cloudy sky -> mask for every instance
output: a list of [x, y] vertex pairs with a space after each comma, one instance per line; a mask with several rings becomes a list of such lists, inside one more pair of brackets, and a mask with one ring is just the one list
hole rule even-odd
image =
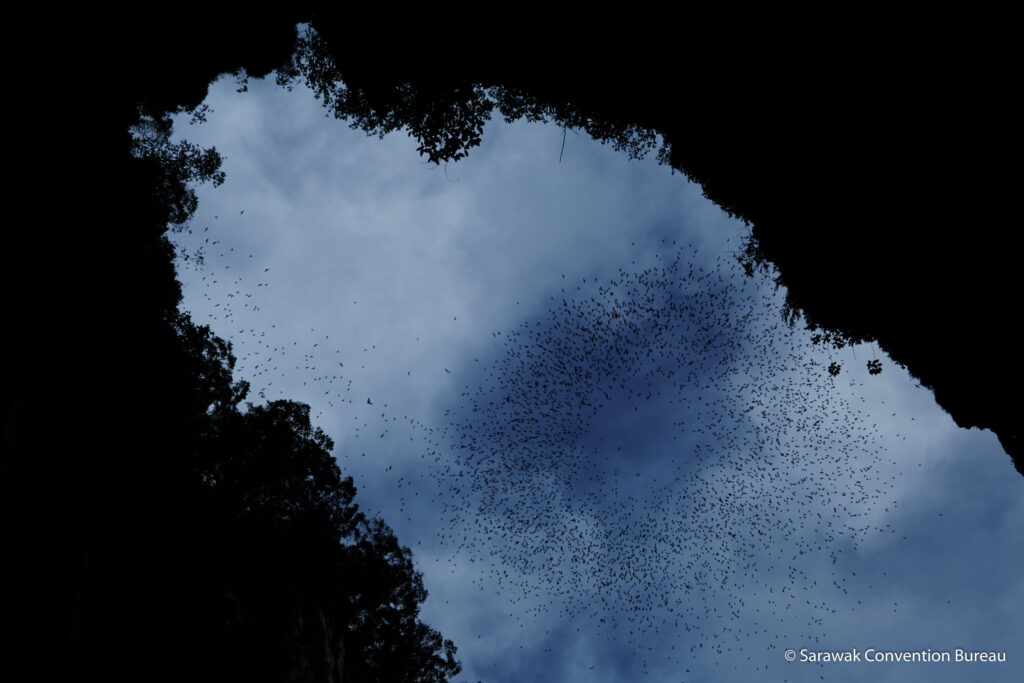
[[[780, 320], [782, 295], [766, 277], [743, 277], [733, 259], [746, 228], [703, 198], [699, 189], [652, 160], [637, 162], [571, 131], [565, 139], [555, 126], [491, 123], [470, 158], [439, 168], [422, 162], [413, 140], [399, 133], [379, 140], [328, 117], [309, 92], [256, 81], [242, 94], [228, 78], [211, 86], [207, 123], [177, 122], [177, 134], [223, 153], [227, 180], [221, 188], [200, 188], [200, 211], [176, 240], [187, 311], [234, 344], [238, 376], [252, 382], [252, 400], [287, 398], [309, 403], [318, 424], [333, 438], [339, 466], [356, 480], [362, 509], [383, 517], [413, 552], [429, 593], [422, 617], [458, 645], [464, 681], [905, 680], [1019, 680], [1024, 673], [1024, 628], [1017, 617], [1024, 602], [1024, 483], [991, 433], [959, 430], [925, 391], [871, 345], [837, 351], [822, 350]], [[1006, 663], [789, 663], [783, 652], [802, 650], [1005, 650]], [[864, 363], [881, 358], [883, 374], [869, 377]], [[834, 360], [844, 369], [833, 379], [825, 369]]]

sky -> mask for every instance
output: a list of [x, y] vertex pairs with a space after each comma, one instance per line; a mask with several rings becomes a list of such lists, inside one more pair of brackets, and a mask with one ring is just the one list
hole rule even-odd
[[[227, 180], [221, 187], [199, 187], [199, 211], [176, 236], [185, 309], [235, 346], [236, 376], [252, 383], [251, 400], [295, 399], [310, 404], [316, 423], [333, 439], [339, 467], [356, 481], [361, 509], [382, 517], [410, 549], [429, 593], [421, 618], [457, 644], [463, 681], [699, 681], [1020, 680], [1024, 672], [1024, 626], [1017, 617], [1024, 602], [1024, 483], [990, 432], [958, 429], [925, 390], [872, 344], [836, 351], [812, 345], [809, 333], [782, 321], [783, 294], [765, 274], [747, 278], [735, 261], [748, 227], [722, 213], [697, 187], [653, 160], [634, 161], [586, 137], [554, 126], [492, 121], [469, 158], [440, 167], [425, 163], [407, 135], [370, 136], [330, 117], [309, 92], [254, 79], [243, 94], [230, 78], [211, 85], [206, 123], [178, 119], [175, 134], [222, 152]], [[803, 662], [800, 651], [864, 651], [1006, 652], [1006, 662]], [[864, 364], [877, 357], [884, 372], [871, 377]], [[825, 370], [832, 361], [843, 367], [835, 379]]]

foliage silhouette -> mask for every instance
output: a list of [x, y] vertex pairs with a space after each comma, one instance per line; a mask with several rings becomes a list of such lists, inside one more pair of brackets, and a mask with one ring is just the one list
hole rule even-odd
[[[333, 445], [327, 435], [311, 426], [308, 406], [290, 401], [275, 401], [263, 406], [238, 407], [245, 396], [245, 384], [227, 385], [228, 373], [222, 372], [233, 363], [222, 341], [188, 325], [182, 326], [203, 349], [202, 357], [221, 361], [205, 375], [219, 380], [196, 454], [195, 473], [207, 498], [206, 515], [220, 529], [217, 544], [232, 549], [221, 561], [239, 581], [227, 581], [216, 590], [232, 597], [242, 614], [252, 605], [265, 610], [263, 592], [290, 586], [293, 593], [248, 627], [250, 640], [316, 605], [320, 620], [328, 622], [345, 641], [347, 675], [354, 680], [409, 681], [444, 681], [459, 671], [454, 645], [418, 620], [419, 605], [427, 598], [420, 574], [413, 567], [409, 549], [399, 545], [391, 530], [380, 520], [367, 519], [354, 503], [355, 488], [351, 477], [343, 478], [331, 454]], [[246, 654], [251, 673], [275, 671], [282, 679], [297, 668], [291, 639], [284, 637], [275, 642], [261, 641], [260, 655]], [[271, 566], [273, 582], [263, 573]]]
[[187, 141], [175, 143], [170, 142], [173, 123], [169, 115], [164, 112], [152, 118], [140, 112], [140, 120], [133, 130], [134, 146], [132, 155], [151, 162], [159, 175], [153, 186], [156, 201], [168, 211], [166, 222], [172, 229], [181, 228], [196, 210], [198, 203], [192, 184], [199, 182], [212, 182], [215, 187], [223, 183], [225, 176], [220, 167], [222, 160], [215, 148], [203, 149]]
[[[338, 471], [327, 437], [310, 424], [307, 406], [286, 401], [256, 407], [245, 403], [248, 386], [232, 378], [234, 362], [227, 344], [177, 310], [181, 297], [167, 231], [184, 228], [195, 207], [194, 183], [222, 181], [217, 151], [169, 141], [172, 83], [144, 93], [152, 78], [126, 79], [133, 87], [93, 88], [92, 78], [70, 77], [59, 90], [36, 74], [20, 82], [27, 97], [13, 115], [20, 134], [11, 147], [21, 171], [12, 180], [12, 194], [37, 210], [33, 222], [12, 234], [10, 249], [21, 257], [4, 274], [12, 300], [10, 352], [5, 357], [4, 480], [14, 575], [10, 614], [21, 626], [12, 645], [29, 668], [25, 679], [309, 681], [445, 681], [459, 671], [454, 645], [417, 618], [426, 593], [408, 552], [381, 521], [366, 519], [354, 504], [355, 484]], [[79, 55], [100, 73], [104, 56], [90, 41]], [[66, 51], [81, 37], [57, 33], [55, 40]], [[174, 78], [193, 79], [187, 61]]]

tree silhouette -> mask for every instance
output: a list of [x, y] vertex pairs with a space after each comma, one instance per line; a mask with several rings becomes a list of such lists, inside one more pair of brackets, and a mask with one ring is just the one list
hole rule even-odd
[[[26, 98], [14, 113], [19, 133], [11, 147], [20, 172], [11, 180], [12, 194], [36, 213], [11, 235], [10, 252], [19, 256], [4, 276], [12, 299], [10, 353], [5, 355], [4, 481], [11, 554], [10, 615], [21, 625], [12, 646], [28, 669], [25, 680], [169, 680], [274, 681], [447, 680], [459, 670], [454, 646], [417, 618], [426, 593], [408, 553], [380, 521], [365, 519], [354, 502], [355, 486], [336, 468], [329, 439], [310, 424], [308, 406], [286, 401], [257, 406], [246, 403], [248, 385], [233, 379], [234, 360], [228, 344], [178, 310], [181, 295], [167, 231], [184, 228], [195, 207], [194, 183], [222, 180], [217, 152], [170, 141], [169, 113], [178, 109], [173, 81], [143, 95], [135, 86], [152, 83], [159, 66], [153, 72], [114, 89], [92, 88], [90, 79], [71, 78], [57, 90], [46, 77], [22, 80]], [[81, 47], [80, 58], [102, 72], [92, 38], [58, 32], [53, 37], [65, 56]], [[197, 76], [186, 60], [166, 73], [184, 84]]]
[[[419, 606], [427, 597], [420, 574], [414, 570], [410, 549], [400, 545], [391, 530], [380, 519], [366, 519], [354, 502], [356, 490], [351, 477], [343, 477], [331, 453], [333, 442], [310, 422], [308, 405], [278, 400], [264, 405], [243, 404], [248, 386], [229, 381], [233, 362], [228, 345], [205, 329], [193, 326], [182, 315], [177, 325], [200, 361], [209, 403], [193, 466], [206, 521], [217, 531], [208, 541], [219, 549], [217, 595], [229, 596], [228, 617], [219, 626], [218, 640], [240, 641], [259, 646], [237, 648], [239, 657], [220, 662], [222, 673], [279, 680], [305, 670], [314, 680], [325, 673], [311, 664], [312, 653], [326, 653], [344, 647], [331, 656], [342, 661], [350, 680], [443, 682], [460, 671], [453, 644], [418, 620]], [[297, 635], [281, 626], [300, 623]], [[325, 631], [336, 634], [337, 642], [326, 641]], [[322, 625], [308, 633], [310, 622]]]

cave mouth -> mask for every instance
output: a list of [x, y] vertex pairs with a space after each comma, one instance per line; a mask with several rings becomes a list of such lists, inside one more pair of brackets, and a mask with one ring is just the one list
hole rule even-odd
[[[48, 501], [54, 505], [44, 514], [26, 522], [52, 532], [46, 539], [59, 539], [55, 546], [30, 542], [25, 584], [33, 588], [22, 592], [26, 597], [43, 595], [52, 600], [44, 617], [26, 620], [28, 636], [46, 635], [26, 646], [41, 662], [54, 642], [85, 642], [77, 639], [83, 632], [92, 634], [85, 647], [99, 643], [98, 653], [117, 654], [101, 647], [109, 631], [82, 631], [82, 621], [65, 626], [45, 620], [54, 614], [70, 615], [70, 622], [81, 616], [82, 603], [57, 604], [66, 595], [76, 595], [81, 586], [76, 568], [101, 555], [104, 540], [113, 540], [124, 553], [116, 571], [131, 563], [132, 546], [123, 539], [145, 539], [139, 536], [142, 516], [123, 524], [116, 509], [131, 509], [150, 492], [157, 504], [166, 487], [155, 487], [148, 492], [140, 484], [149, 468], [161, 471], [173, 458], [152, 458], [156, 465], [123, 448], [132, 436], [144, 435], [148, 453], [177, 456], [168, 444], [179, 434], [171, 424], [146, 432], [147, 422], [132, 420], [131, 417], [148, 417], [142, 407], [161, 403], [148, 391], [146, 381], [160, 375], [152, 359], [166, 340], [150, 330], [160, 325], [155, 320], [176, 302], [173, 288], [167, 285], [169, 266], [163, 246], [146, 241], [146, 235], [160, 234], [165, 223], [153, 218], [152, 208], [135, 201], [132, 192], [142, 196], [137, 185], [147, 178], [130, 177], [122, 173], [124, 165], [114, 157], [126, 151], [125, 130], [134, 119], [140, 101], [156, 112], [174, 110], [180, 102], [199, 102], [215, 74], [234, 70], [243, 62], [251, 74], [264, 74], [286, 61], [294, 46], [292, 28], [299, 17], [260, 13], [260, 17], [206, 12], [202, 22], [184, 13], [160, 17], [144, 30], [124, 34], [119, 21], [93, 26], [93, 16], [73, 25], [57, 25], [45, 50], [17, 77], [26, 106], [14, 108], [15, 129], [23, 132], [11, 142], [24, 172], [12, 179], [14, 194], [32, 206], [46, 207], [47, 226], [54, 230], [18, 230], [11, 253], [31, 255], [17, 264], [33, 272], [14, 289], [16, 329], [28, 331], [17, 341], [19, 362], [11, 374], [10, 396], [15, 409], [7, 414], [14, 424], [12, 452], [31, 455], [17, 459], [14, 470], [24, 484], [14, 495], [15, 504], [26, 503], [25, 509], [45, 509]], [[1001, 525], [976, 523], [976, 533], [957, 534], [944, 528], [942, 537], [972, 538], [976, 544], [969, 551], [938, 558], [931, 566], [964, 568], [960, 575], [976, 589], [960, 603], [986, 614], [986, 621], [976, 620], [969, 610], [958, 610], [957, 615], [936, 615], [934, 623], [959, 623], [972, 638], [992, 636], [984, 645], [1001, 642], [999, 638], [1019, 639], [1019, 634], [990, 617], [1002, 612], [992, 598], [1011, 594], [1002, 569], [1019, 555], [1007, 547], [1006, 538], [1020, 537], [1011, 533], [985, 538], [984, 530], [1012, 529], [1012, 519]], [[1005, 494], [1006, 474], [990, 478], [984, 464], [991, 458], [972, 459], [970, 468], [961, 468], [942, 456], [942, 429], [910, 434], [934, 450], [921, 464], [938, 460], [957, 476], [960, 485], [946, 490], [957, 495], [939, 495], [944, 487], [935, 487], [934, 494], [943, 499], [943, 507], [967, 497], [999, 519], [1016, 499]], [[732, 154], [744, 146], [714, 136], [715, 125], [708, 128], [707, 141], [693, 146], [679, 164], [701, 180], [720, 205], [753, 217], [750, 202], [729, 199], [728, 182], [713, 182], [722, 165], [758, 169]], [[756, 171], [746, 173], [747, 197], [786, 197], [791, 206], [792, 193], [775, 191], [804, 186], [805, 175], [787, 173], [802, 166], [798, 144], [790, 167], [759, 176]], [[856, 163], [844, 174], [830, 173], [818, 165], [807, 165], [820, 180], [817, 186], [813, 177], [805, 187], [817, 187], [822, 183], [845, 186], [840, 178], [870, 177], [871, 164]], [[944, 578], [921, 573], [920, 556], [916, 558], [916, 588], [892, 575], [886, 586], [903, 586], [909, 596], [928, 590], [930, 577], [934, 583]], [[146, 647], [134, 654], [140, 667], [149, 670], [152, 640], [138, 622], [129, 620]], [[953, 438], [961, 448], [972, 453], [992, 453], [991, 443], [972, 441], [977, 434], [963, 434]], [[965, 225], [998, 226], [1009, 224], [1007, 220], [987, 211], [981, 219], [967, 211], [957, 214], [972, 219], [963, 221]], [[912, 534], [918, 548], [927, 547], [932, 550], [945, 548], [940, 537], [930, 536], [926, 525]], [[999, 182], [975, 181], [973, 197], [1010, 196], [1001, 192]], [[982, 414], [991, 408], [998, 393], [987, 390], [984, 381], [974, 394], [983, 400], [971, 402]], [[823, 245], [823, 253], [843, 255], [852, 231], [839, 225], [840, 243]], [[118, 398], [120, 423], [101, 411], [103, 391]], [[993, 378], [998, 385], [1018, 383], [1004, 372], [989, 372], [986, 364], [973, 375]], [[851, 205], [840, 193], [821, 193], [829, 200], [814, 205], [815, 209]], [[973, 276], [1001, 270], [982, 260], [962, 280], [971, 283]], [[886, 244], [891, 225], [879, 225], [877, 235], [865, 238], [865, 244]], [[67, 358], [65, 343], [70, 330], [80, 330], [74, 359]], [[835, 267], [830, 274], [839, 282], [859, 282], [848, 275], [858, 271]], [[107, 350], [98, 342], [115, 334], [132, 341]], [[904, 203], [911, 207], [926, 207], [935, 203], [919, 192]], [[121, 202], [104, 204], [96, 200], [108, 196], [112, 187], [122, 188]], [[88, 609], [109, 603], [107, 594], [89, 593]], [[68, 420], [54, 429], [53, 416], [63, 414], [67, 404], [76, 406]], [[999, 361], [1013, 354], [1001, 355], [982, 348], [981, 363]], [[893, 176], [906, 179], [916, 166], [892, 165]], [[126, 487], [117, 487], [122, 463], [131, 463]], [[558, 83], [565, 84], [565, 70], [544, 65]], [[68, 454], [89, 454], [88, 466], [77, 466]], [[53, 590], [54, 585], [67, 584], [66, 569], [74, 574], [70, 591]], [[820, 223], [820, 215], [834, 215], [827, 211], [806, 211], [815, 219], [804, 223]], [[937, 221], [920, 221], [930, 231], [935, 224], [944, 224], [950, 218], [939, 216]], [[709, 164], [708, 154], [701, 158], [701, 151], [716, 152], [722, 162]], [[1018, 251], [1010, 246], [996, 250], [1007, 260]], [[978, 292], [1013, 292], [1013, 287], [986, 287]], [[1005, 140], [969, 148], [1003, 149]], [[54, 201], [54, 187], [68, 190], [64, 201]], [[131, 490], [135, 496], [122, 508], [121, 490]], [[163, 558], [160, 549], [145, 545], [150, 558]], [[924, 172], [918, 185], [927, 186], [936, 172]], [[110, 302], [110, 311], [90, 307], [96, 301]], [[97, 481], [96, 471], [107, 486], [94, 490], [88, 485]], [[755, 157], [779, 159], [755, 146]], [[935, 164], [938, 173], [946, 173], [955, 163]], [[978, 127], [999, 138], [999, 126]], [[95, 74], [113, 75], [97, 88]], [[849, 183], [857, 198], [865, 182]], [[784, 144], [792, 146], [796, 137], [774, 136]], [[964, 563], [984, 564], [988, 571], [982, 573]], [[985, 481], [965, 496], [970, 481]], [[972, 289], [956, 300], [973, 301]], [[983, 168], [984, 164], [964, 163], [959, 168]], [[53, 19], [26, 23], [49, 27]], [[891, 619], [890, 609], [878, 610], [878, 616]], [[41, 263], [41, 254], [53, 256], [53, 263]], [[895, 562], [896, 548], [887, 549], [890, 562]], [[866, 207], [857, 216], [872, 216], [872, 207]], [[1012, 343], [1012, 334], [991, 336]], [[936, 592], [928, 605], [942, 605]], [[863, 270], [864, 260], [846, 259]], [[184, 43], [197, 47], [186, 51], [175, 49]], [[563, 643], [545, 642], [564, 652]], [[982, 115], [988, 115], [985, 105], [975, 107]], [[133, 351], [134, 346], [144, 346], [142, 355]], [[83, 267], [83, 255], [89, 256], [89, 267]], [[41, 282], [41, 272], [54, 274]], [[88, 160], [88, 172], [83, 173], [83, 160]], [[89, 496], [97, 490], [111, 495]], [[961, 98], [972, 106], [979, 100]], [[995, 310], [994, 320], [1006, 320]], [[60, 397], [52, 387], [63, 387]], [[771, 130], [770, 125], [750, 130]], [[961, 600], [970, 588], [959, 591]], [[995, 240], [994, 244], [1007, 245], [1005, 240]], [[989, 297], [1000, 306], [1000, 297]], [[1005, 424], [1014, 425], [1015, 415]], [[892, 643], [899, 634], [889, 634]], [[126, 60], [125, 53], [138, 58]]]

